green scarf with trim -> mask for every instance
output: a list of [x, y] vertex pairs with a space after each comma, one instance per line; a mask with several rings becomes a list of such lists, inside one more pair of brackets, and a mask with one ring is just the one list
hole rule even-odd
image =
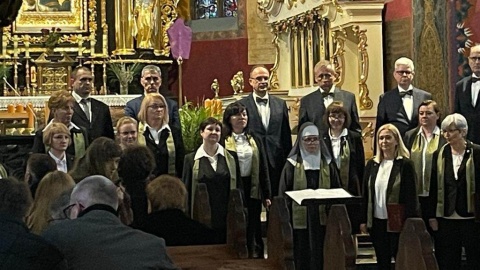
[[[262, 199], [262, 196], [260, 192], [260, 187], [259, 183], [260, 183], [259, 177], [260, 167], [260, 162], [259, 151], [255, 141], [251, 135], [247, 135], [247, 139], [249, 144], [252, 148], [253, 153], [252, 160], [251, 177], [251, 181], [250, 198], [257, 199]], [[233, 136], [228, 136], [225, 140], [225, 149], [236, 152], [236, 144]]]
[[341, 183], [343, 188], [348, 191], [349, 189], [349, 175], [350, 157], [351, 153], [348, 141], [346, 136], [342, 136], [341, 138], [340, 153], [340, 164], [336, 165], [339, 166], [340, 176]]
[[432, 162], [433, 154], [438, 148], [440, 139], [438, 135], [434, 135], [434, 137], [428, 142], [426, 146], [425, 157], [425, 171], [423, 171], [423, 150], [425, 147], [425, 141], [420, 133], [415, 137], [411, 150], [411, 159], [414, 163], [415, 171], [417, 175], [417, 181], [416, 186], [417, 190], [417, 194], [423, 194], [425, 190], [428, 192], [430, 188]]
[[[443, 155], [444, 149], [449, 144], [446, 144], [440, 149], [436, 164], [437, 168], [437, 198], [436, 217], [444, 217], [445, 211], [444, 198], [445, 200], [444, 187], [445, 181], [444, 177], [445, 159]], [[467, 197], [467, 211], [470, 213], [474, 213], [475, 209], [474, 205], [475, 201], [474, 199], [475, 193], [475, 169], [473, 155], [473, 150], [467, 146], [466, 151], [470, 151], [469, 157], [466, 163], [466, 175]]]

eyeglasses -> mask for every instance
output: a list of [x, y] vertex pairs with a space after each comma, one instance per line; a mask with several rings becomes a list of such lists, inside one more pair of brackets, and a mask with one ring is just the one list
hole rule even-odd
[[269, 77], [267, 76], [257, 76], [259, 77], [251, 78], [252, 79], [253, 79], [259, 82], [264, 81], [268, 81]]
[[455, 132], [456, 131], [461, 131], [458, 129], [450, 129], [448, 130], [442, 130], [443, 133], [449, 133], [450, 134]]
[[398, 75], [405, 76], [411, 75], [412, 73], [411, 71], [405, 70], [401, 70], [399, 71], [395, 71]]
[[154, 110], [163, 109], [167, 106], [163, 105], [157, 104], [151, 104], [153, 105], [149, 105], [148, 108], [150, 108]]
[[330, 119], [339, 120], [343, 120], [345, 119], [345, 115], [341, 114], [336, 115], [334, 114], [330, 114], [329, 117]]
[[480, 61], [480, 57], [478, 56], [474, 57], [467, 57], [473, 62]]
[[332, 75], [328, 73], [323, 73], [325, 74], [319, 74], [317, 77], [317, 78], [322, 79], [328, 79], [332, 78]]
[[305, 136], [302, 138], [303, 142], [304, 142], [308, 144], [315, 144], [319, 143], [319, 137], [317, 136]]
[[76, 204], [72, 204], [63, 209], [63, 212], [66, 218], [69, 219], [70, 219], [71, 212], [72, 208], [77, 204], [75, 203]]

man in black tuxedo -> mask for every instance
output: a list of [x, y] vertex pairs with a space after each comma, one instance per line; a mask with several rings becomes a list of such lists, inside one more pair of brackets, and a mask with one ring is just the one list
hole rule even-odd
[[285, 101], [277, 97], [268, 94], [269, 84], [269, 72], [265, 66], [254, 66], [250, 73], [249, 83], [252, 87], [254, 92], [241, 100], [239, 101], [246, 107], [249, 118], [249, 129], [259, 137], [261, 138], [267, 153], [268, 167], [271, 183], [271, 189], [274, 197], [278, 194], [279, 183], [281, 172], [285, 164], [287, 156], [292, 147], [291, 129], [290, 131], [287, 105]]
[[471, 48], [469, 58], [469, 64], [472, 71], [472, 75], [460, 80], [456, 85], [454, 109], [454, 112], [462, 114], [467, 119], [468, 127], [467, 139], [476, 144], [480, 144], [480, 101], [478, 101], [480, 89], [480, 45], [477, 45]]
[[[162, 83], [161, 75], [161, 71], [159, 67], [154, 65], [147, 65], [142, 69], [141, 76], [141, 83], [144, 88], [144, 94], [127, 102], [125, 109], [125, 115], [133, 118], [138, 121], [138, 115], [140, 108], [142, 102], [146, 94], [151, 93], [159, 93], [159, 90]], [[169, 114], [169, 125], [175, 125], [180, 128], [181, 126], [179, 117], [178, 104], [177, 102], [169, 98], [165, 97], [167, 103]]]
[[380, 96], [380, 98], [377, 110], [376, 123], [375, 131], [385, 124], [390, 123], [397, 127], [403, 137], [408, 130], [418, 127], [418, 106], [425, 100], [431, 100], [433, 96], [429, 93], [415, 87], [411, 84], [414, 76], [414, 65], [412, 60], [405, 57], [401, 57], [395, 61], [395, 70], [393, 75], [398, 84], [396, 88], [386, 92]]
[[317, 126], [321, 134], [326, 134], [328, 127], [323, 120], [324, 113], [327, 107], [334, 101], [339, 101], [347, 111], [351, 119], [351, 123], [348, 129], [354, 131], [361, 132], [361, 128], [359, 121], [358, 113], [354, 94], [336, 87], [333, 83], [337, 75], [332, 64], [328, 61], [322, 60], [316, 64], [314, 68], [315, 80], [318, 83], [319, 89], [307, 95], [301, 99], [301, 103], [299, 111], [299, 127], [306, 122], [312, 122]]
[[91, 142], [95, 139], [102, 136], [114, 139], [114, 134], [111, 115], [110, 113], [109, 106], [102, 102], [90, 97], [90, 93], [92, 90], [92, 72], [85, 66], [76, 67], [72, 72], [72, 86], [73, 90], [72, 95], [76, 101], [74, 105], [74, 113], [72, 117], [72, 122], [77, 125], [85, 128], [88, 132], [89, 141]]

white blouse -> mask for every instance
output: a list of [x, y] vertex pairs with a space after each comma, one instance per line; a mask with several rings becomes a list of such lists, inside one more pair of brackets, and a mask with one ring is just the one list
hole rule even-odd
[[387, 219], [388, 217], [386, 204], [388, 181], [389, 180], [394, 160], [383, 160], [380, 164], [378, 172], [376, 177], [375, 184], [375, 202], [374, 217], [380, 219]]

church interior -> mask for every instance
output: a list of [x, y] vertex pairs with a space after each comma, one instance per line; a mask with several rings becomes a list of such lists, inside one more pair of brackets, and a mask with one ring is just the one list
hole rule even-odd
[[[49, 112], [46, 103], [52, 93], [59, 90], [72, 91], [70, 78], [73, 68], [84, 65], [93, 71], [93, 97], [109, 105], [114, 125], [123, 114], [126, 103], [144, 92], [140, 82], [140, 73], [143, 66], [152, 64], [160, 67], [162, 79], [160, 93], [178, 102], [181, 109], [196, 106], [218, 106], [218, 115], [228, 105], [252, 93], [249, 81], [252, 66], [265, 65], [269, 71], [269, 94], [286, 100], [293, 142], [298, 131], [299, 109], [302, 97], [318, 89], [314, 76], [314, 66], [318, 61], [327, 60], [333, 64], [338, 75], [334, 84], [354, 94], [358, 111], [366, 160], [374, 155], [374, 129], [380, 95], [397, 86], [394, 76], [395, 61], [402, 56], [412, 59], [415, 66], [414, 86], [430, 92], [444, 116], [452, 112], [456, 82], [472, 73], [468, 63], [469, 49], [480, 42], [480, 0], [246, 0], [18, 0], [8, 0], [0, 5], [1, 10], [4, 4], [21, 5], [12, 23], [1, 28], [0, 85], [0, 163], [21, 167], [18, 156], [24, 156], [32, 144], [34, 131], [48, 122]], [[363, 258], [356, 256], [357, 263]], [[181, 254], [182, 250], [171, 251]]]

